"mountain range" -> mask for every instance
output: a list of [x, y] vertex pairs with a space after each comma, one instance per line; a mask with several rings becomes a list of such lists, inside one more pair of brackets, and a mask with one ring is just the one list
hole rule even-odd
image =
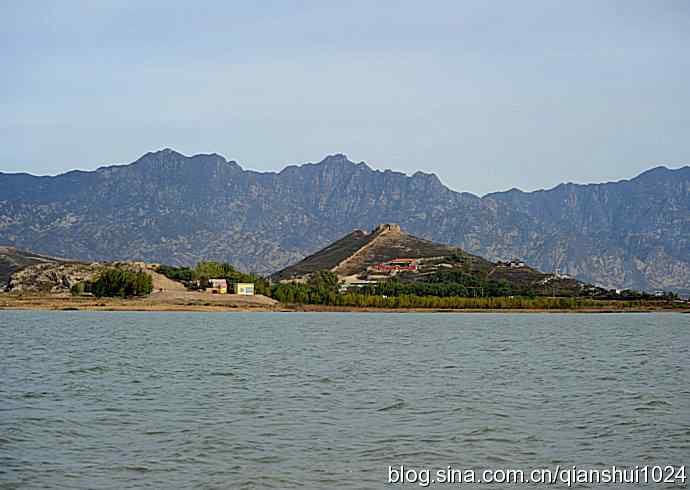
[[363, 162], [355, 163], [338, 153], [316, 163], [289, 166], [278, 172], [249, 171], [215, 153], [188, 157], [169, 149], [148, 153], [131, 164], [102, 167], [94, 171], [73, 171], [55, 176], [0, 173], [0, 244], [48, 255], [84, 260], [141, 260], [187, 266], [203, 259], [228, 261], [249, 272], [272, 273], [296, 262], [356, 228], [369, 229], [382, 222], [398, 223], [415, 236], [456, 246], [491, 260], [519, 258], [540, 271], [562, 273], [609, 288], [663, 289], [686, 293], [690, 290], [690, 166], [674, 170], [658, 166], [629, 180], [597, 184], [561, 184], [551, 189], [525, 193], [517, 189], [480, 196], [456, 192], [443, 185], [436, 175], [418, 172], [410, 176], [390, 170], [374, 170]]

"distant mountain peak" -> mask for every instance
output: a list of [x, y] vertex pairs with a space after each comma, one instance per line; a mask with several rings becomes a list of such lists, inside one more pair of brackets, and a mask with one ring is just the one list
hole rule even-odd
[[202, 166], [212, 168], [228, 165], [235, 170], [243, 170], [236, 161], [229, 161], [223, 156], [217, 153], [201, 153], [188, 156], [169, 148], [159, 150], [147, 153], [142, 156], [132, 164], [164, 170], [175, 168], [183, 168], [188, 165], [192, 167]]
[[356, 168], [361, 165], [365, 165], [367, 169], [368, 167], [364, 162], [356, 163], [350, 160], [345, 154], [341, 153], [334, 154], [328, 155], [315, 165], [319, 167], [329, 168], [333, 167], [342, 168]]
[[177, 161], [190, 158], [176, 151], [169, 148], [159, 150], [146, 153], [137, 159], [133, 164], [137, 164], [153, 162], [158, 162]]
[[421, 171], [416, 171], [411, 177], [414, 179], [423, 180], [437, 183], [441, 185], [443, 185], [438, 176], [434, 173], [433, 172], [429, 173]]
[[690, 166], [685, 166], [679, 167], [675, 169], [670, 168], [664, 165], [659, 165], [642, 172], [638, 176], [633, 178], [632, 180], [653, 176], [658, 176], [665, 175], [669, 173], [677, 173], [682, 174], [690, 171]]
[[210, 158], [224, 161], [227, 161], [225, 157], [217, 153], [200, 153], [188, 156], [170, 148], [165, 148], [163, 149], [149, 152], [141, 156], [137, 161], [145, 160], [154, 158], [157, 159], [191, 160], [203, 158]]
[[187, 156], [171, 148], [167, 147], [162, 149], [146, 153], [140, 159], [144, 158], [148, 156], [169, 157], [184, 158], [188, 158]]
[[355, 163], [350, 161], [346, 155], [342, 153], [336, 153], [334, 154], [328, 155], [319, 163], [323, 164], [342, 163]]

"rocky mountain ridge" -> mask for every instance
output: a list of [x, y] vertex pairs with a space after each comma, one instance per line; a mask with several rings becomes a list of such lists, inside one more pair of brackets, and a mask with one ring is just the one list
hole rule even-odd
[[364, 163], [353, 163], [341, 154], [329, 156], [320, 162], [288, 167], [279, 172], [250, 172], [214, 153], [188, 157], [168, 149], [146, 154], [132, 164], [104, 167], [92, 172], [75, 171], [52, 177], [0, 173], [0, 245], [11, 245], [40, 253], [84, 260], [143, 260], [177, 265], [192, 264], [201, 259], [226, 260], [247, 271], [270, 273], [289, 265], [356, 228], [370, 229], [382, 222], [399, 223], [414, 236], [452, 245], [491, 260], [519, 257], [538, 270], [565, 273], [585, 281], [612, 288], [690, 290], [690, 166], [674, 170], [657, 167], [629, 180], [600, 184], [562, 184], [551, 189], [532, 192], [513, 190], [481, 196], [449, 190], [435, 175], [418, 172], [410, 176], [389, 170], [373, 170]]

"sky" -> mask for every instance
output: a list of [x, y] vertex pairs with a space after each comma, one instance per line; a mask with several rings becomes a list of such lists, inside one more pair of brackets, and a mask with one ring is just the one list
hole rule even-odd
[[329, 154], [344, 153], [353, 161], [366, 161], [372, 168], [433, 172], [450, 188], [480, 194], [517, 187], [526, 191], [552, 187], [562, 182], [598, 182], [630, 178], [655, 165], [678, 167], [690, 163], [690, 3], [685, 0], [643, 1], [382, 1], [331, 2], [327, 1], [198, 2], [154, 1], [0, 1], [0, 171], [51, 174], [133, 161], [146, 152], [169, 147], [186, 154], [219, 153], [251, 170], [279, 170], [287, 165], [319, 161]]

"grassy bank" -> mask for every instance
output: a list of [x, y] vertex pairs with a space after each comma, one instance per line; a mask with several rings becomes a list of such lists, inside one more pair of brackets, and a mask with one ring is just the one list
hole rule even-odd
[[665, 301], [639, 300], [601, 300], [585, 298], [568, 297], [481, 297], [473, 298], [453, 296], [448, 297], [405, 295], [389, 297], [346, 293], [337, 298], [334, 306], [371, 307], [380, 308], [420, 308], [443, 309], [484, 309], [497, 310], [506, 309], [569, 310], [611, 308], [618, 309], [638, 309], [650, 307], [673, 307], [672, 303]]
[[690, 312], [690, 305], [681, 303], [642, 301], [615, 301], [581, 300], [573, 298], [443, 298], [432, 297], [425, 301], [423, 297], [406, 298], [402, 297], [388, 298], [360, 295], [341, 295], [343, 300], [348, 300], [350, 304], [323, 305], [319, 304], [279, 303], [264, 296], [214, 295], [199, 292], [173, 291], [162, 293], [154, 293], [146, 297], [136, 298], [115, 298], [75, 297], [67, 295], [33, 294], [0, 294], [0, 309], [112, 311], [244, 311], [248, 312], [269, 311], [332, 312], [522, 312], [566, 312], [579, 313], [671, 311]]

